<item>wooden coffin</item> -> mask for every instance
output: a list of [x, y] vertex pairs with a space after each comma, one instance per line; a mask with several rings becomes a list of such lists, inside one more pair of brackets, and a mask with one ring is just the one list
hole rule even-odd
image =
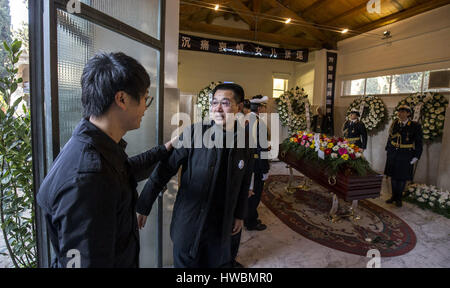
[[326, 174], [324, 167], [317, 163], [311, 163], [311, 161], [303, 161], [303, 159], [297, 159], [295, 154], [291, 151], [287, 151], [279, 154], [279, 159], [297, 170], [307, 177], [329, 190], [335, 193], [338, 197], [348, 201], [359, 200], [369, 198], [376, 198], [380, 196], [383, 175], [378, 174], [374, 172], [369, 173], [365, 176], [351, 175], [346, 175], [343, 173], [338, 173], [335, 181]]

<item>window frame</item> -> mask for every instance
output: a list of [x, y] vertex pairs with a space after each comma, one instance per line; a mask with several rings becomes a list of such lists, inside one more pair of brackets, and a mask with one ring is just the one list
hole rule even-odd
[[[289, 79], [281, 78], [273, 76], [272, 79], [272, 97], [273, 99], [277, 99], [281, 96], [275, 97], [274, 91], [282, 91], [283, 93], [287, 91], [288, 91]], [[284, 84], [284, 88], [283, 90], [279, 89], [275, 89], [275, 80], [283, 80]]]
[[[367, 92], [367, 79], [371, 78], [384, 77], [390, 77], [389, 86], [389, 94], [368, 94], [370, 95], [374, 95], [382, 97], [389, 96], [405, 96], [417, 93], [426, 93], [429, 91], [424, 91], [425, 79], [425, 74], [428, 72], [438, 71], [441, 70], [446, 70], [445, 69], [430, 70], [414, 72], [402, 73], [389, 74], [385, 75], [381, 75], [369, 77], [351, 79], [341, 80], [341, 97], [359, 97], [368, 95]], [[399, 75], [412, 74], [415, 73], [422, 73], [421, 86], [420, 91], [409, 92], [403, 93], [392, 93], [392, 85], [394, 76]], [[360, 79], [364, 79], [364, 94], [345, 94], [345, 86], [347, 81], [362, 80]], [[437, 93], [447, 94], [445, 95], [450, 94], [450, 90], [448, 91], [442, 91]]]

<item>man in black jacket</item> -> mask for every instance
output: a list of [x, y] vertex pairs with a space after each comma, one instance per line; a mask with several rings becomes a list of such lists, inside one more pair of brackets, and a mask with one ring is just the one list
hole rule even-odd
[[[211, 116], [213, 120], [210, 124], [197, 123], [185, 130], [180, 138], [183, 143], [181, 147], [177, 145], [169, 158], [165, 161], [161, 161], [155, 169], [145, 186], [139, 198], [137, 207], [139, 227], [143, 227], [155, 200], [165, 185], [177, 172], [181, 166], [181, 182], [174, 206], [170, 232], [173, 245], [174, 266], [178, 268], [219, 267], [229, 267], [231, 259], [230, 254], [230, 243], [231, 235], [235, 235], [241, 231], [246, 213], [248, 190], [250, 184], [252, 160], [251, 155], [252, 151], [245, 142], [242, 148], [242, 142], [237, 137], [243, 129], [244, 123], [236, 123], [233, 119], [227, 118], [237, 113], [241, 108], [244, 97], [244, 92], [241, 86], [234, 84], [220, 84], [213, 91], [213, 98], [211, 104]], [[228, 143], [224, 147], [221, 143]]]
[[152, 99], [147, 95], [150, 84], [150, 78], [143, 66], [134, 59], [122, 53], [100, 53], [89, 60], [84, 69], [81, 80], [82, 88], [82, 103], [84, 110], [84, 117], [75, 129], [72, 136], [56, 159], [49, 173], [42, 184], [37, 195], [37, 203], [43, 209], [55, 255], [51, 266], [65, 268], [72, 260], [72, 255], [79, 255], [79, 267], [139, 267], [139, 236], [135, 206], [138, 197], [136, 189], [137, 182], [148, 177], [152, 165], [168, 156], [171, 146], [170, 142], [163, 146], [159, 146], [130, 159], [125, 152], [126, 143], [122, 138], [127, 131], [138, 129], [142, 118]]

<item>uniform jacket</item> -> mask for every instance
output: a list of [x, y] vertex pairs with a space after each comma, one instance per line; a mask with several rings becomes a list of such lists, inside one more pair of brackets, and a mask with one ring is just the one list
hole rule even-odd
[[254, 125], [249, 126], [250, 132], [249, 130], [250, 135], [256, 135], [256, 148], [254, 156], [253, 154], [254, 162], [254, 172], [260, 174], [264, 174], [268, 173], [270, 169], [270, 165], [268, 159], [262, 159], [261, 152], [269, 152], [268, 148], [262, 148], [268, 146], [268, 142], [264, 140], [269, 140], [270, 136], [268, 132], [267, 138], [260, 137], [260, 131], [268, 131], [266, 123], [260, 120], [259, 116], [252, 112], [253, 115], [256, 116], [255, 122], [249, 121]]
[[[212, 133], [210, 139], [215, 139], [216, 133], [223, 133], [222, 128], [217, 128], [212, 121], [210, 125], [195, 124], [185, 131], [180, 138], [181, 141], [186, 138], [185, 143], [191, 144], [174, 150], [168, 159], [159, 163], [148, 180], [139, 198], [137, 208], [138, 213], [148, 215], [156, 198], [170, 178], [176, 174], [181, 166], [181, 181], [174, 206], [170, 231], [171, 239], [183, 251], [192, 257], [196, 256], [203, 229], [212, 199], [216, 182], [219, 177], [218, 173], [223, 149], [207, 146], [211, 143], [202, 141], [201, 148], [195, 148], [195, 139], [202, 139], [206, 132], [210, 129], [221, 129]], [[247, 207], [248, 188], [250, 183], [252, 162], [252, 149], [246, 148], [232, 148], [229, 153], [227, 173], [228, 182], [226, 188], [223, 221], [221, 236], [222, 241], [226, 241], [226, 237], [230, 237], [235, 218], [244, 219]], [[237, 133], [232, 133], [234, 140], [234, 147], [236, 147]], [[248, 135], [248, 127], [245, 134]]]
[[75, 129], [71, 138], [61, 151], [43, 182], [37, 195], [37, 202], [42, 209], [47, 223], [49, 234], [56, 256], [53, 260], [53, 267], [66, 267], [67, 263], [71, 258], [67, 258], [67, 251], [77, 249], [80, 253], [80, 261], [81, 267], [138, 267], [139, 243], [139, 236], [135, 208], [138, 195], [136, 190], [137, 182], [148, 177], [152, 165], [158, 161], [167, 157], [168, 153], [164, 146], [157, 147], [137, 156], [129, 158], [125, 152], [126, 142], [122, 140], [118, 144], [87, 120], [83, 119]]
[[413, 180], [413, 169], [414, 165], [410, 164], [411, 160], [415, 157], [420, 159], [422, 152], [422, 137], [423, 137], [421, 125], [418, 123], [410, 120], [403, 126], [397, 118], [390, 128], [388, 140], [385, 148], [387, 152], [387, 157], [385, 169], [385, 175], [386, 175], [398, 180]]
[[[353, 143], [362, 149], [366, 149], [367, 143], [367, 133], [365, 125], [361, 122], [362, 121], [357, 120], [354, 122], [350, 121], [352, 120], [347, 120], [344, 124], [343, 133], [345, 138], [349, 139], [353, 139], [355, 140], [349, 142]], [[358, 138], [358, 140], [355, 139]]]

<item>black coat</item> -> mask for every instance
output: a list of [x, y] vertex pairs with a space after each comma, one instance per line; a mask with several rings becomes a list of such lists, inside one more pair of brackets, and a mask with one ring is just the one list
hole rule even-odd
[[[175, 149], [167, 160], [159, 163], [148, 180], [139, 198], [137, 208], [138, 213], [148, 215], [158, 195], [169, 180], [177, 173], [180, 166], [182, 167], [181, 174], [181, 181], [174, 206], [170, 231], [171, 239], [177, 247], [194, 258], [197, 254], [200, 240], [213, 198], [214, 192], [219, 175], [218, 174], [224, 149], [208, 148], [201, 140], [209, 128], [213, 127], [213, 123], [204, 126], [200, 123], [192, 126], [185, 130], [180, 138], [182, 140], [188, 136], [192, 138], [187, 138], [185, 147]], [[225, 189], [225, 197], [223, 223], [220, 236], [223, 242], [230, 237], [235, 218], [243, 220], [246, 214], [248, 193], [251, 177], [253, 161], [251, 157], [254, 149], [244, 148], [231, 148], [229, 152], [227, 175], [228, 182]], [[195, 140], [199, 135], [201, 143], [201, 148], [193, 148]], [[211, 134], [214, 140], [216, 133], [223, 133], [223, 129], [219, 128]], [[233, 134], [235, 147], [237, 133]], [[248, 127], [245, 132], [248, 136]]]
[[323, 115], [319, 120], [319, 115], [314, 115], [311, 122], [311, 131], [315, 133], [320, 133], [328, 135], [331, 135], [332, 132], [330, 128], [330, 124], [328, 120], [326, 115]]
[[37, 195], [37, 202], [44, 212], [49, 234], [56, 256], [53, 260], [53, 267], [66, 267], [67, 263], [72, 258], [67, 258], [67, 252], [72, 249], [77, 249], [81, 255], [80, 261], [81, 267], [138, 267], [139, 261], [139, 236], [135, 208], [138, 195], [136, 190], [137, 182], [147, 178], [150, 173], [151, 166], [160, 160], [167, 157], [168, 153], [164, 146], [160, 146], [129, 159], [125, 151], [126, 142], [122, 140], [118, 144], [87, 120], [83, 119], [75, 129], [71, 138], [57, 157], [49, 173], [44, 180]]
[[420, 159], [423, 150], [422, 143], [422, 137], [423, 137], [421, 125], [418, 123], [410, 120], [403, 128], [398, 119], [391, 125], [388, 140], [385, 148], [387, 152], [387, 159], [384, 174], [398, 180], [413, 180], [413, 173], [414, 165], [409, 164], [414, 157]]
[[357, 120], [354, 122], [347, 120], [344, 124], [343, 132], [344, 136], [344, 138], [352, 140], [349, 142], [353, 143], [359, 147], [363, 149], [366, 149], [367, 143], [367, 133], [365, 125], [361, 122], [362, 121]]

